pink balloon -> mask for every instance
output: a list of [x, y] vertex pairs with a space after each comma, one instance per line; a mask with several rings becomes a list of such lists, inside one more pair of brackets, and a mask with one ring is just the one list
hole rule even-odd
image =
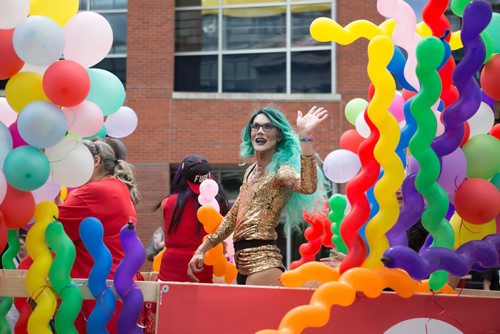
[[70, 108], [64, 108], [63, 111], [66, 118], [69, 131], [81, 137], [88, 137], [93, 135], [101, 129], [104, 119], [101, 109], [94, 103], [90, 101], [84, 101], [80, 104]]
[[200, 185], [200, 195], [204, 197], [204, 198], [211, 199], [215, 198], [219, 190], [219, 188], [217, 182], [212, 179], [208, 179], [203, 181]]
[[395, 117], [398, 122], [404, 120], [404, 104], [405, 102], [400, 92], [396, 92], [395, 96], [389, 108], [389, 112]]

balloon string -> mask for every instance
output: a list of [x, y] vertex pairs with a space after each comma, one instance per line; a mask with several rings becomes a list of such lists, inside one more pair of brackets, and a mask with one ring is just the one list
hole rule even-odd
[[83, 281], [78, 283], [72, 281], [72, 282], [69, 283], [69, 284], [62, 288], [60, 293], [58, 294], [61, 295], [62, 295], [65, 290], [69, 288], [77, 287], [77, 288], [81, 287], [84, 283]]
[[452, 319], [458, 326], [458, 328], [463, 328], [463, 326], [459, 320], [448, 311], [453, 308], [453, 307], [461, 296], [462, 290], [463, 292], [463, 287], [461, 287], [458, 292], [458, 293], [453, 299], [450, 305], [446, 307], [444, 307], [438, 303], [437, 298], [437, 294], [433, 292], [432, 295], [432, 299], [431, 299], [434, 305], [441, 309], [442, 310], [437, 313], [437, 317], [441, 317], [445, 315]]
[[96, 299], [97, 302], [98, 298], [108, 316], [112, 316], [114, 312], [114, 309], [112, 313], [111, 310], [107, 308], [105, 303], [104, 300], [104, 295], [108, 289], [109, 288], [107, 288], [102, 291], [101, 291]]

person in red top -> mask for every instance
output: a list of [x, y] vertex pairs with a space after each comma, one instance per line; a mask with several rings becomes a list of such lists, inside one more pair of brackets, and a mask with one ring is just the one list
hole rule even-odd
[[[202, 242], [206, 234], [196, 215], [199, 205], [197, 199], [200, 192], [199, 187], [202, 181], [211, 177], [211, 169], [206, 159], [198, 155], [189, 155], [183, 160], [174, 177], [172, 184], [172, 193], [159, 204], [157, 208], [161, 207], [163, 212], [165, 241], [166, 250], [163, 254], [158, 279], [165, 281], [190, 282], [187, 272], [188, 263], [197, 248]], [[219, 192], [216, 198], [219, 204], [221, 214], [225, 215], [228, 210], [228, 204], [224, 193], [219, 186]], [[202, 283], [212, 283], [212, 266], [207, 266], [197, 276]]]
[[[125, 255], [121, 245], [119, 236], [121, 228], [129, 222], [137, 223], [137, 216], [134, 206], [139, 200], [139, 193], [136, 186], [133, 166], [124, 160], [123, 152], [116, 151], [104, 140], [97, 139], [92, 141], [83, 141], [91, 153], [94, 160], [94, 171], [89, 181], [84, 185], [70, 192], [65, 202], [59, 205], [59, 220], [63, 225], [66, 233], [74, 243], [76, 251], [76, 259], [71, 271], [71, 278], [88, 278], [93, 265], [94, 261], [80, 238], [79, 227], [82, 220], [88, 217], [94, 217], [99, 219], [103, 225], [104, 233], [104, 242], [111, 252], [113, 262], [110, 274], [108, 278], [112, 279], [119, 263]], [[84, 318], [88, 318], [95, 304], [95, 301], [84, 301], [81, 313], [75, 324], [80, 333], [85, 333], [85, 322]], [[117, 311], [107, 327], [111, 333], [115, 333], [116, 329]]]

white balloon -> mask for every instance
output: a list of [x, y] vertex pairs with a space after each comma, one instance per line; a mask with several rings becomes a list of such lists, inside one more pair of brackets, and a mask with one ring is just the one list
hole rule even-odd
[[93, 173], [94, 167], [94, 163], [92, 155], [86, 146], [81, 142], [76, 142], [66, 137], [57, 144], [44, 150], [49, 160], [51, 168], [51, 176], [54, 181], [62, 185], [69, 187], [77, 187], [83, 185], [89, 180]]
[[0, 97], [0, 120], [4, 125], [8, 127], [16, 121], [18, 116], [18, 113], [13, 110], [8, 103], [5, 97]]
[[361, 112], [356, 118], [355, 125], [355, 127], [357, 131], [362, 137], [367, 138], [369, 137], [371, 132], [369, 127], [364, 118], [364, 116], [365, 112]]
[[103, 16], [94, 12], [86, 11], [81, 12], [69, 19], [64, 28], [64, 32], [66, 41], [64, 52], [65, 59], [73, 60], [79, 63], [84, 67], [90, 67], [100, 62], [108, 53], [112, 47], [113, 39], [113, 32], [110, 24]]
[[18, 25], [21, 22], [28, 16], [30, 8], [30, 0], [0, 0], [0, 29], [11, 29]]
[[343, 183], [348, 181], [352, 179], [358, 172], [361, 166], [360, 160], [357, 154], [351, 151], [343, 149], [338, 149], [328, 154], [324, 161], [323, 168], [326, 177], [333, 182], [338, 183]]
[[494, 124], [495, 118], [494, 113], [489, 105], [482, 101], [476, 113], [468, 120], [468, 122], [470, 129], [470, 133], [469, 138], [479, 134], [484, 134], [489, 132]]
[[44, 185], [43, 185], [39, 188], [32, 191], [33, 196], [35, 200], [36, 205], [37, 204], [43, 201], [53, 201], [58, 194], [59, 194], [61, 189], [60, 185], [55, 182], [50, 176]]
[[108, 116], [104, 124], [105, 124], [106, 129], [109, 136], [117, 138], [122, 138], [127, 136], [131, 134], [136, 128], [138, 123], [138, 119], [136, 113], [130, 107], [122, 106], [117, 112], [112, 114]]
[[36, 66], [26, 63], [24, 65], [19, 72], [32, 72], [40, 74], [43, 76], [48, 67], [49, 66]]
[[0, 170], [1, 168], [2, 170], [5, 159], [10, 152], [12, 151], [13, 147], [13, 141], [12, 136], [8, 128], [2, 123], [0, 123]]

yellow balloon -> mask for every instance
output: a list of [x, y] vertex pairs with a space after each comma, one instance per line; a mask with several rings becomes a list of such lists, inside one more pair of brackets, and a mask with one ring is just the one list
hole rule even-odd
[[66, 186], [61, 186], [60, 194], [60, 198], [62, 201], [66, 200], [68, 194], [68, 190]]
[[49, 223], [55, 220], [54, 216], [57, 216], [57, 207], [53, 202], [44, 201], [37, 205], [35, 212], [35, 222], [28, 232], [26, 239], [26, 247], [33, 262], [27, 273], [26, 280], [26, 285], [29, 296], [35, 300], [36, 306], [31, 315], [28, 321], [28, 333], [35, 333], [48, 334], [53, 332], [49, 329], [49, 323], [56, 310], [57, 304], [56, 296], [49, 283], [48, 277], [51, 264], [52, 264], [52, 257], [45, 240], [45, 232]]
[[496, 233], [497, 228], [495, 219], [481, 225], [469, 223], [464, 220], [455, 212], [453, 216], [451, 217], [450, 222], [451, 225], [455, 234], [455, 240], [454, 247], [455, 249], [459, 247], [465, 243], [469, 241], [476, 240], [480, 240], [488, 235]]
[[38, 15], [43, 16], [49, 17], [61, 26], [64, 26], [71, 17], [77, 14], [79, 7], [79, 0], [31, 0], [30, 5], [30, 16]]
[[154, 272], [159, 272], [160, 270], [162, 259], [164, 253], [166, 249], [165, 247], [164, 249], [157, 254], [154, 258], [153, 261], [152, 268]]
[[376, 36], [383, 34], [391, 37], [395, 27], [395, 20], [391, 19], [383, 22], [382, 24], [378, 26], [369, 21], [363, 20], [358, 20], [349, 24], [344, 28], [332, 19], [324, 17], [316, 18], [311, 24], [310, 29], [311, 36], [316, 40], [320, 42], [326, 42], [333, 41], [342, 45], [348, 45], [360, 38], [365, 38], [370, 40]]
[[16, 74], [9, 79], [5, 88], [5, 95], [8, 102], [12, 109], [19, 113], [27, 104], [38, 100], [49, 101], [43, 90], [42, 81], [42, 77], [40, 74], [32, 72], [21, 72]]
[[[461, 39], [461, 31], [459, 30], [460, 31], [453, 32], [451, 36], [450, 41], [449, 43], [452, 50], [457, 50], [462, 48], [463, 46]], [[431, 36], [432, 36], [432, 30], [428, 27], [426, 23], [422, 21], [418, 25], [417, 23], [416, 32], [423, 38]]]

